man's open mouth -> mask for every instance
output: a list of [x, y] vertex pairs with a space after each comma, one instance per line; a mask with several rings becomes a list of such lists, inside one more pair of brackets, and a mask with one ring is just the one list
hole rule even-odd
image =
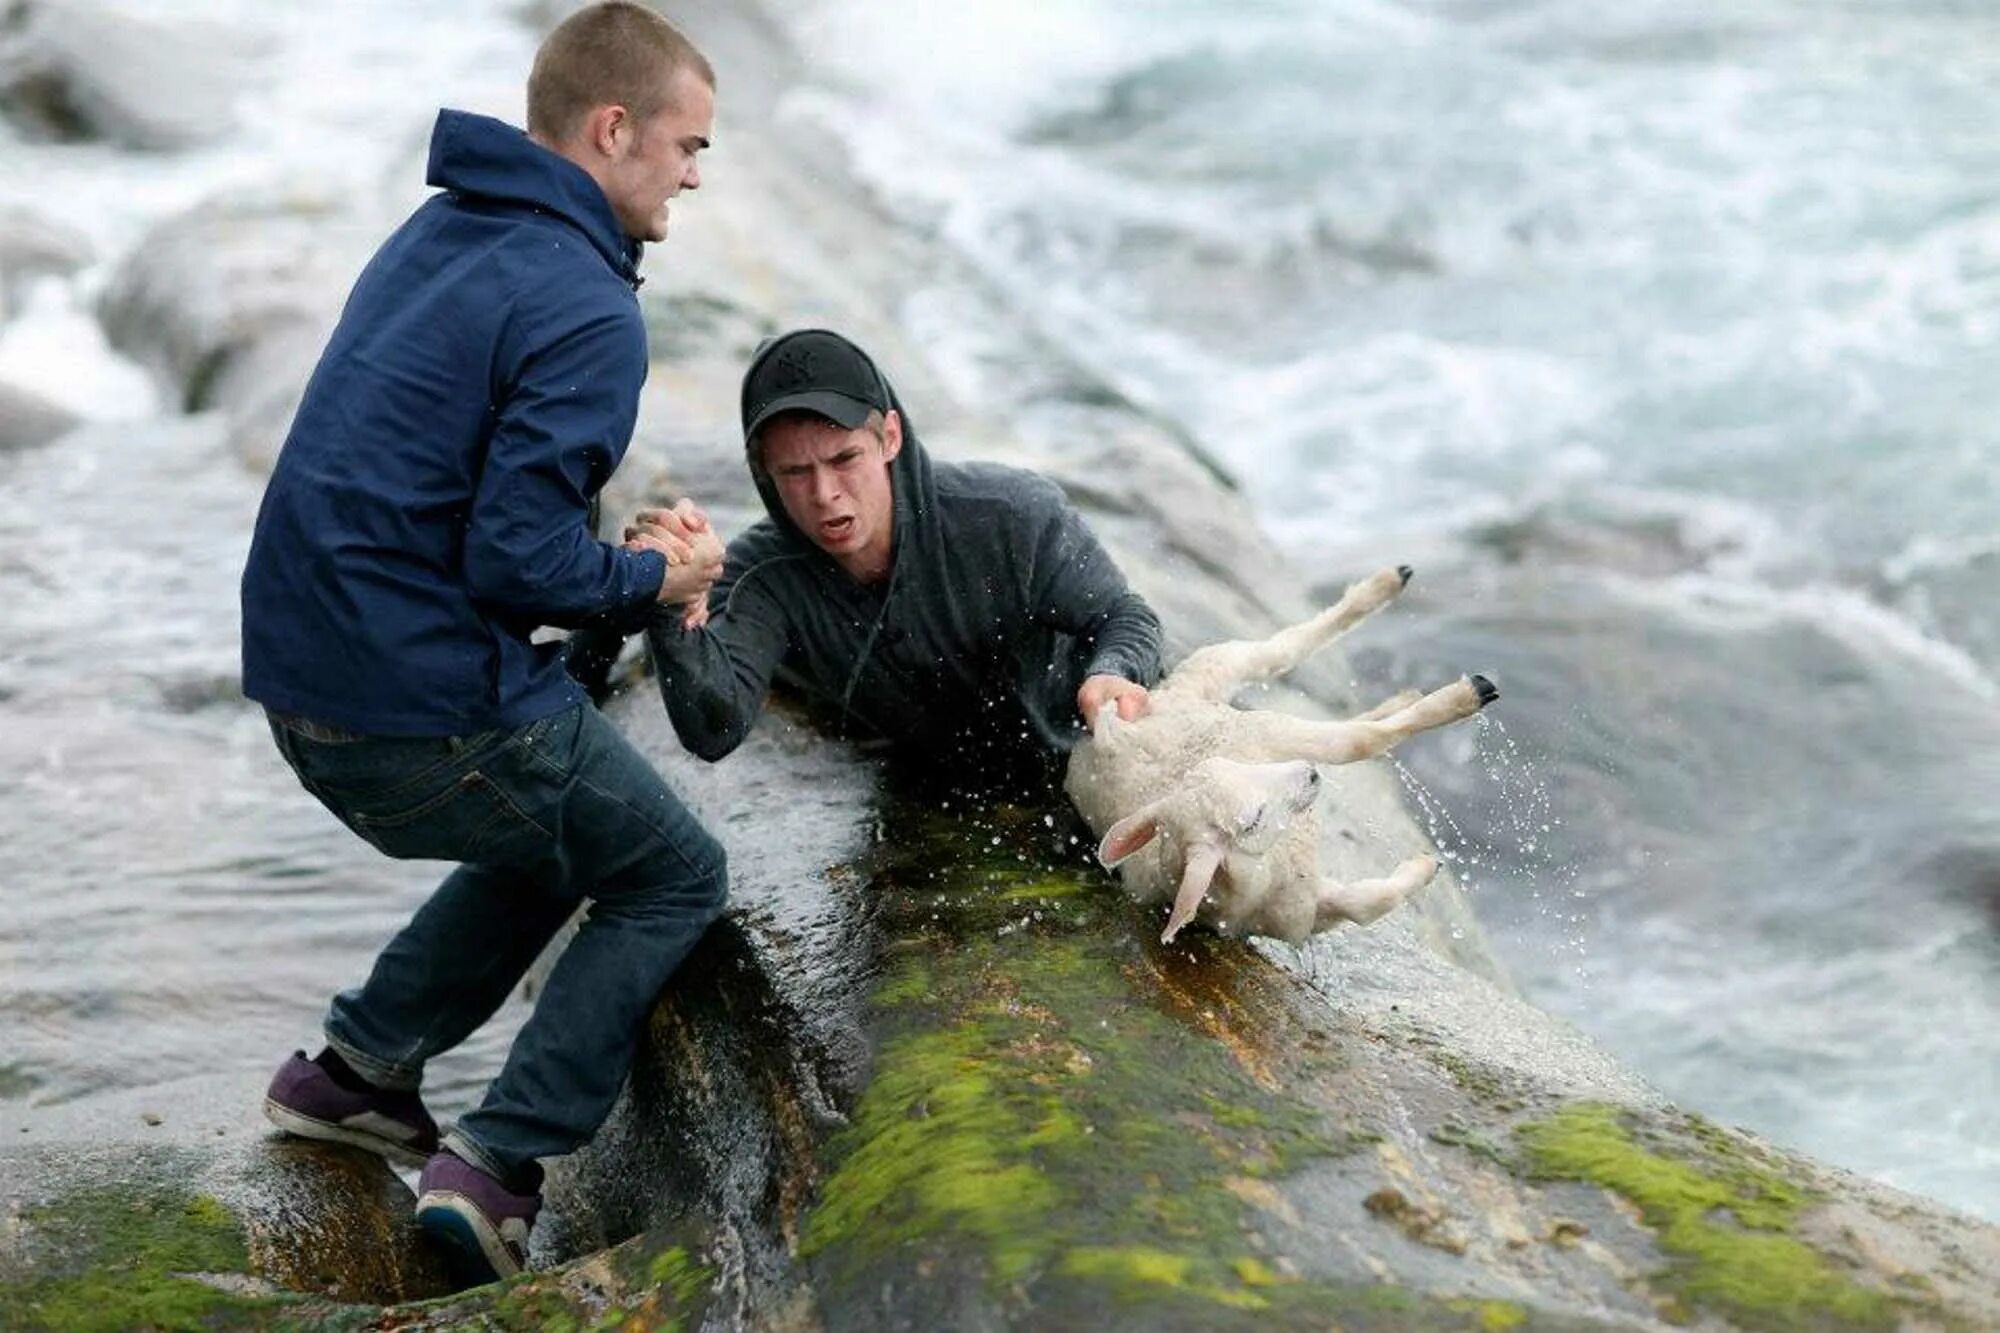
[[819, 526], [822, 535], [832, 539], [843, 539], [852, 533], [855, 523], [853, 516], [844, 516], [839, 518], [822, 522]]

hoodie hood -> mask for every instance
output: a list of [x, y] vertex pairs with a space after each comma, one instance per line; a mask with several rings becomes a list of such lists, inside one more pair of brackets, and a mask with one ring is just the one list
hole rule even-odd
[[[753, 374], [765, 360], [781, 351], [790, 340], [808, 332], [836, 338], [853, 350], [874, 371], [902, 425], [902, 447], [890, 466], [894, 506], [891, 547], [897, 558], [891, 574], [892, 585], [904, 552], [925, 547], [936, 509], [936, 492], [931, 463], [913, 424], [894, 387], [866, 351], [842, 335], [823, 329], [800, 329], [769, 340], [760, 346], [745, 372], [740, 400], [740, 420], [748, 421], [747, 389]], [[838, 569], [837, 563], [793, 523], [751, 439], [745, 438], [746, 457], [757, 491], [774, 526], [787, 543], [811, 552], [830, 569]]]
[[495, 118], [444, 108], [437, 117], [430, 145], [426, 183], [463, 194], [518, 203], [561, 217], [583, 233], [616, 272], [635, 287], [641, 282], [637, 269], [643, 245], [625, 234], [599, 184], [581, 167], [530, 139], [525, 132]]

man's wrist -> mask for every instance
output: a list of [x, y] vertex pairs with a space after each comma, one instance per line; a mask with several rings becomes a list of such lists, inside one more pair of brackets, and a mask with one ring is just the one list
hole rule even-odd
[[664, 587], [670, 570], [665, 556], [656, 550], [628, 547], [617, 548], [630, 560], [629, 567], [634, 601], [642, 597], [655, 603]]
[[656, 603], [650, 611], [648, 626], [650, 630], [658, 630], [676, 639], [692, 632], [685, 624], [687, 605], [679, 603]]
[[1101, 677], [1110, 677], [1133, 684], [1139, 683], [1135, 678], [1135, 674], [1127, 663], [1111, 657], [1093, 662], [1086, 668], [1085, 681]]

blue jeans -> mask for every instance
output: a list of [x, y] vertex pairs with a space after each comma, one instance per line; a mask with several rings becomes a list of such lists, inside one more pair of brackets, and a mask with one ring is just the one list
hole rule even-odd
[[438, 739], [354, 737], [272, 721], [278, 746], [305, 787], [356, 833], [389, 856], [462, 862], [379, 956], [365, 984], [334, 999], [326, 1024], [327, 1043], [365, 1077], [385, 1088], [416, 1089], [428, 1059], [457, 1045], [495, 1012], [554, 934], [586, 898], [590, 910], [552, 972], [481, 1106], [458, 1122], [446, 1146], [504, 1181], [532, 1176], [534, 1159], [571, 1152], [591, 1137], [613, 1107], [657, 992], [724, 905], [725, 855], [646, 760], [592, 706], [580, 705], [514, 730]]

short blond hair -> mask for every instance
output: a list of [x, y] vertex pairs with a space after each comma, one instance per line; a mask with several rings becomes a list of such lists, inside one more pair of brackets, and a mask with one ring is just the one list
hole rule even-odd
[[716, 79], [711, 63], [679, 30], [650, 8], [633, 0], [602, 0], [577, 11], [554, 28], [539, 46], [527, 85], [527, 127], [530, 134], [545, 142], [562, 143], [576, 133], [583, 118], [597, 106], [622, 105], [642, 122], [658, 112], [665, 103], [665, 90], [678, 70], [691, 67], [713, 90]]

